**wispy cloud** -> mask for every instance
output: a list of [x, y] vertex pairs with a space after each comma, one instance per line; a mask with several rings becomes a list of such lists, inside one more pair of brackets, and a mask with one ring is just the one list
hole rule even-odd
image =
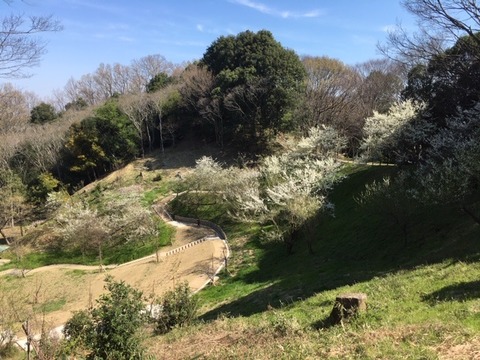
[[390, 33], [395, 31], [398, 27], [397, 25], [389, 24], [391, 25], [386, 25], [381, 28], [381, 31], [386, 33]]
[[131, 43], [135, 42], [135, 40], [133, 37], [120, 35], [111, 34], [111, 33], [98, 32], [93, 34], [92, 33], [93, 38], [103, 40], [114, 40], [122, 42]]
[[213, 27], [199, 23], [199, 24], [196, 25], [196, 29], [201, 33], [208, 34], [218, 35], [224, 32], [220, 29], [215, 27]]
[[67, 4], [68, 3], [72, 5], [90, 9], [98, 11], [105, 12], [113, 14], [116, 14], [124, 11], [124, 9], [116, 4], [114, 5], [107, 5], [97, 1], [85, 0], [67, 0]]
[[318, 17], [322, 15], [321, 11], [317, 9], [306, 12], [300, 12], [285, 10], [279, 10], [275, 8], [266, 5], [262, 3], [249, 0], [230, 0], [230, 2], [250, 8], [267, 15], [284, 18], [284, 19], [293, 18], [311, 18]]
[[118, 39], [119, 41], [133, 43], [131, 42], [135, 42], [135, 39], [131, 37], [125, 36], [119, 36]]

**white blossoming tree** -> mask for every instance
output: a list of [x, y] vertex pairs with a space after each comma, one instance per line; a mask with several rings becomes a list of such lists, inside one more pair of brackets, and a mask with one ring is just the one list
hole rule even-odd
[[[241, 169], [232, 167], [224, 169], [210, 158], [204, 158], [198, 161], [195, 169], [185, 181], [198, 191], [216, 192], [228, 206], [228, 212], [233, 218], [265, 225], [265, 234], [267, 238], [284, 241], [290, 253], [298, 231], [306, 222], [320, 211], [332, 210], [333, 206], [327, 199], [326, 195], [334, 183], [341, 178], [338, 172], [341, 164], [334, 159], [346, 142], [336, 131], [328, 127], [311, 129], [308, 136], [301, 139], [283, 154], [265, 157], [256, 169]], [[313, 251], [311, 242], [308, 240], [309, 250]]]
[[373, 161], [403, 163], [415, 160], [422, 156], [422, 145], [434, 129], [433, 125], [421, 119], [419, 115], [424, 109], [424, 105], [407, 100], [393, 105], [386, 114], [374, 112], [374, 115], [366, 119], [364, 129], [364, 138], [361, 146], [362, 160], [367, 161]]
[[65, 199], [51, 197], [50, 202], [64, 202], [57, 210], [55, 230], [59, 234], [60, 240], [59, 247], [72, 250], [78, 249], [83, 256], [92, 251], [97, 251], [101, 264], [103, 259], [103, 249], [106, 245], [120, 242], [143, 241], [146, 237], [158, 235], [158, 230], [151, 210], [141, 205], [141, 193], [131, 188], [125, 188], [121, 196], [105, 191], [101, 194], [103, 198], [100, 203], [105, 205], [99, 208], [79, 198], [70, 197]]
[[[480, 225], [480, 201], [479, 197], [480, 175], [480, 103], [467, 110], [459, 109], [456, 115], [446, 119], [442, 125], [435, 125], [423, 126], [427, 123], [421, 119], [404, 126], [410, 130], [410, 134], [415, 134], [424, 146], [419, 159], [413, 166], [404, 167], [392, 177], [382, 182], [369, 184], [358, 200], [362, 202], [375, 202], [374, 206], [387, 215], [391, 215], [395, 222], [401, 226], [406, 242], [408, 238], [408, 228], [414, 214], [412, 210], [419, 206], [437, 204], [454, 207], [460, 209], [474, 221]], [[412, 135], [409, 139], [415, 139]]]
[[[333, 205], [328, 202], [326, 195], [338, 178], [339, 163], [332, 158], [318, 159], [308, 154], [304, 156], [292, 156], [292, 154], [287, 154], [277, 158], [273, 156], [265, 159], [261, 170], [262, 180], [259, 184], [264, 205], [267, 210], [268, 219], [273, 223], [274, 229], [270, 234], [272, 238], [280, 239], [284, 241], [290, 253], [298, 230], [319, 211], [332, 209]], [[311, 241], [308, 241], [310, 251], [312, 251]]]

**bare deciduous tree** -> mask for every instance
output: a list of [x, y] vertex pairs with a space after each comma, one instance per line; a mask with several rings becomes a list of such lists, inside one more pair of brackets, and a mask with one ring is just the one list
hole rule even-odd
[[214, 77], [212, 73], [204, 67], [193, 65], [189, 65], [181, 75], [182, 83], [180, 90], [180, 92], [187, 106], [191, 109], [198, 112], [202, 118], [214, 126], [217, 145], [223, 147], [223, 117], [221, 109], [222, 101], [220, 97], [211, 97], [210, 95], [214, 87]]
[[173, 124], [171, 121], [166, 123], [163, 118], [163, 109], [165, 104], [168, 100], [174, 93], [178, 93], [178, 86], [174, 85], [170, 85], [153, 93], [149, 94], [149, 106], [152, 112], [152, 116], [159, 122], [153, 126], [159, 131], [160, 149], [161, 147], [162, 157], [164, 154], [164, 129], [168, 132], [171, 137], [172, 143], [175, 144], [175, 132], [177, 128], [177, 124]]
[[122, 98], [119, 104], [121, 109], [127, 116], [136, 130], [141, 143], [142, 157], [145, 157], [145, 137], [151, 149], [152, 144], [152, 140], [149, 123], [151, 118], [151, 110], [149, 106], [149, 99], [146, 93], [140, 93], [136, 95], [130, 95]]
[[148, 82], [159, 73], [173, 74], [179, 67], [167, 61], [163, 56], [158, 54], [154, 55], [149, 55], [132, 61], [130, 65], [124, 65], [116, 63], [112, 65], [101, 63], [94, 73], [85, 74], [78, 80], [71, 78], [64, 87], [64, 96], [67, 101], [73, 102], [80, 98], [84, 99], [89, 105], [96, 105], [116, 95], [136, 94], [144, 92]]
[[305, 132], [310, 128], [321, 124], [330, 125], [338, 128], [338, 122], [345, 119], [346, 115], [356, 106], [356, 93], [355, 89], [359, 86], [360, 78], [355, 70], [344, 64], [339, 60], [326, 57], [304, 57], [302, 60], [307, 72], [306, 101], [306, 108], [310, 115], [305, 118], [306, 123], [304, 125]]
[[359, 94], [361, 101], [360, 105], [363, 109], [364, 116], [372, 116], [374, 111], [385, 113], [396, 102], [400, 100], [400, 94], [406, 81], [403, 76], [402, 67], [395, 62], [388, 59], [374, 59], [356, 65], [355, 68], [362, 78], [362, 82], [359, 88]]
[[39, 64], [41, 58], [46, 52], [46, 42], [36, 36], [40, 33], [60, 31], [62, 27], [58, 21], [54, 20], [52, 16], [31, 16], [27, 18], [23, 15], [17, 15], [14, 14], [3, 17], [0, 21], [0, 78], [15, 78], [28, 77], [29, 75], [25, 70]]
[[131, 67], [132, 75], [131, 81], [132, 87], [132, 92], [143, 92], [149, 80], [153, 78], [156, 75], [161, 73], [172, 74], [175, 67], [174, 65], [166, 60], [165, 57], [159, 54], [154, 54], [143, 57], [137, 60], [132, 61]]
[[428, 61], [431, 57], [444, 51], [446, 47], [451, 45], [462, 36], [468, 35], [473, 39], [476, 45], [480, 45], [480, 4], [475, 0], [403, 0], [402, 5], [412, 14], [417, 17], [419, 29], [416, 33], [410, 34], [399, 24], [396, 30], [389, 33], [387, 43], [378, 45], [379, 50], [385, 55], [400, 62], [409, 67], [414, 64]]
[[3, 133], [15, 131], [19, 131], [25, 128], [29, 122], [30, 112], [29, 103], [27, 98], [23, 92], [15, 88], [12, 84], [7, 83], [0, 85], [0, 133]]

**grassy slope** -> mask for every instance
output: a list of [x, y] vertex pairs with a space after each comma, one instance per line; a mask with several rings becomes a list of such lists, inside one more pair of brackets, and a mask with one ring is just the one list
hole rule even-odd
[[[179, 329], [166, 336], [153, 338], [148, 341], [153, 354], [168, 354], [168, 358], [305, 358], [436, 358], [440, 355], [461, 358], [476, 353], [480, 358], [480, 229], [467, 217], [456, 209], [445, 207], [413, 208], [402, 218], [407, 220], [407, 231], [388, 214], [392, 204], [360, 207], [352, 198], [363, 190], [364, 184], [396, 170], [376, 167], [356, 169], [343, 183], [339, 184], [331, 196], [336, 208], [336, 218], [320, 218], [313, 232], [315, 255], [308, 254], [306, 244], [298, 243], [295, 254], [288, 256], [282, 244], [265, 244], [261, 242], [258, 228], [225, 224], [233, 252], [228, 273], [222, 274], [220, 283], [201, 292], [203, 322], [193, 328]], [[322, 324], [331, 310], [335, 296], [345, 292], [365, 292], [368, 296], [369, 313], [342, 327], [322, 328]]]
[[[143, 169], [144, 160], [139, 160], [93, 183], [92, 183], [72, 196], [81, 199], [102, 213], [102, 208], [108, 207], [108, 198], [122, 196], [122, 191], [131, 186], [139, 186], [143, 191], [142, 205], [148, 208], [152, 205], [154, 201], [163, 196], [169, 191], [169, 180], [158, 181], [168, 172], [162, 170], [144, 171], [144, 176], [140, 179], [137, 174]], [[0, 271], [17, 267], [29, 269], [56, 264], [72, 264], [95, 265], [100, 264], [97, 251], [89, 251], [85, 256], [78, 251], [63, 251], [63, 249], [52, 249], [47, 246], [38, 251], [30, 249], [24, 250], [25, 254], [19, 262], [13, 252], [2, 254], [12, 259], [12, 263], [0, 266]], [[159, 236], [146, 238], [136, 242], [122, 243], [121, 244], [104, 248], [103, 261], [104, 265], [123, 263], [153, 254], [161, 246], [170, 245], [174, 230], [159, 220], [158, 227]], [[48, 224], [56, 219], [52, 218], [41, 227], [26, 235], [22, 242], [27, 244], [51, 233]]]

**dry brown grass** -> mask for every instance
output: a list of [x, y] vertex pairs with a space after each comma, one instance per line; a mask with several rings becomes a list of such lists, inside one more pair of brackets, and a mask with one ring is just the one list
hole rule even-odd
[[[185, 329], [177, 329], [172, 333], [165, 336], [154, 336], [146, 341], [150, 354], [157, 359], [359, 359], [437, 359], [448, 360], [452, 359], [473, 360], [480, 359], [480, 336], [474, 338], [451, 336], [448, 328], [435, 324], [372, 329], [347, 326], [326, 330], [316, 330], [278, 321], [283, 317], [274, 310], [260, 316], [253, 325], [251, 320], [240, 318], [222, 318]], [[432, 339], [432, 336], [440, 336], [441, 339]], [[441, 345], [433, 345], [439, 340]]]
[[457, 338], [449, 337], [438, 347], [436, 349], [441, 360], [475, 360], [480, 359], [480, 335], [472, 339], [459, 342]]

